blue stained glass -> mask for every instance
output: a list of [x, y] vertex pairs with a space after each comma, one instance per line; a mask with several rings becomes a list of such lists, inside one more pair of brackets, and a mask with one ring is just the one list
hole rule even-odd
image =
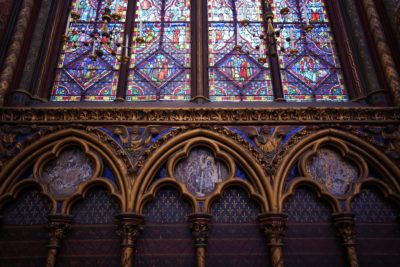
[[[84, 0], [73, 0], [67, 24], [66, 35], [68, 36], [64, 41], [57, 65], [56, 76], [51, 95], [51, 101], [111, 101], [115, 99], [119, 76], [120, 60], [122, 52], [121, 44], [124, 36], [127, 4], [128, 0], [114, 0], [106, 1]], [[102, 34], [102, 30], [104, 23], [102, 16], [106, 11], [121, 16], [118, 20], [112, 20], [107, 24], [110, 35]]]
[[137, 2], [137, 10], [135, 18], [135, 24], [132, 42], [132, 52], [130, 62], [130, 67], [126, 97], [127, 101], [155, 101], [178, 100], [189, 100], [191, 97], [190, 91], [191, 79], [191, 47], [190, 24], [190, 0], [142, 0]]
[[266, 50], [266, 46], [258, 37], [264, 33], [261, 1], [257, 0], [253, 0], [249, 1], [245, 0], [234, 1], [228, 0], [208, 0], [209, 44], [209, 89], [211, 101], [267, 101], [273, 99], [269, 66], [267, 61], [261, 61], [265, 58]]
[[[345, 85], [343, 75], [343, 70], [339, 61], [329, 22], [329, 18], [324, 0], [274, 0], [272, 6], [276, 21], [276, 27], [281, 28], [281, 34], [279, 38], [279, 46], [284, 49], [279, 50], [281, 74], [285, 99], [288, 101], [348, 101], [349, 97]], [[287, 16], [283, 16], [280, 11], [285, 7], [289, 8], [289, 12]]]

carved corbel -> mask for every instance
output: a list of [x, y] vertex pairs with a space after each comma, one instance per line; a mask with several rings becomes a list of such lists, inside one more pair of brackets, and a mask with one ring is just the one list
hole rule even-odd
[[345, 248], [349, 263], [349, 266], [354, 267], [359, 267], [358, 259], [355, 247], [354, 228], [354, 213], [334, 213], [332, 217], [335, 228], [338, 235], [341, 239], [342, 244]]
[[48, 228], [49, 234], [48, 255], [47, 256], [46, 267], [54, 267], [56, 262], [57, 257], [57, 253], [60, 247], [62, 240], [67, 232], [71, 227], [72, 217], [68, 215], [50, 215], [49, 218]]
[[286, 227], [287, 215], [282, 213], [266, 213], [259, 216], [259, 222], [262, 229], [267, 239], [267, 244], [270, 250], [271, 257], [272, 261], [272, 267], [284, 267], [283, 250], [283, 238], [285, 233]]
[[117, 233], [121, 238], [121, 250], [122, 248], [121, 257], [121, 267], [133, 267], [133, 259], [135, 251], [136, 246], [136, 242], [139, 236], [141, 231], [143, 230], [144, 218], [143, 216], [135, 213], [124, 213], [117, 216], [118, 228]]
[[205, 267], [205, 260], [207, 243], [208, 239], [209, 225], [212, 215], [203, 213], [205, 214], [193, 214], [189, 216], [190, 227], [191, 229], [194, 240], [194, 246], [196, 250], [196, 259], [197, 267]]

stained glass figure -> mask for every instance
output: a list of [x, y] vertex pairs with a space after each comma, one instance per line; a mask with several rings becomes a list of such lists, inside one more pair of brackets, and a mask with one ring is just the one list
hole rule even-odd
[[208, 0], [209, 54], [209, 92], [211, 101], [267, 101], [273, 99], [269, 66], [268, 62], [259, 62], [259, 58], [264, 58], [266, 53], [266, 46], [259, 37], [264, 33], [262, 14], [262, 6], [260, 0]]
[[[279, 44], [285, 51], [279, 50], [281, 74], [285, 99], [288, 101], [345, 101], [349, 100], [343, 77], [343, 70], [339, 61], [331, 29], [325, 1], [323, 0], [275, 0], [271, 2], [277, 24], [277, 28], [282, 28], [279, 40]], [[289, 8], [289, 13], [285, 18], [279, 11], [285, 7]]]
[[[69, 36], [63, 44], [57, 65], [55, 82], [52, 89], [51, 97], [51, 101], [111, 101], [115, 99], [119, 75], [120, 61], [122, 49], [120, 44], [122, 43], [125, 30], [126, 10], [128, 0], [112, 0], [108, 1], [90, 0], [73, 0], [72, 3], [67, 25], [66, 34]], [[121, 16], [119, 20], [115, 20], [107, 25], [110, 35], [102, 34], [102, 27], [105, 26], [102, 17], [107, 8], [111, 14], [118, 14]], [[72, 19], [78, 14], [79, 19]], [[94, 54], [103, 56], [94, 57]]]
[[126, 100], [131, 101], [154, 101], [177, 100], [189, 100], [191, 97], [191, 49], [190, 26], [190, 0], [139, 0], [137, 3], [133, 36], [128, 83], [126, 94]]

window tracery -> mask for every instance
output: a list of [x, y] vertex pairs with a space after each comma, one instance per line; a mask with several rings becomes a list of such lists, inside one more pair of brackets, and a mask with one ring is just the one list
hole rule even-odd
[[[349, 97], [344, 80], [343, 70], [338, 56], [325, 0], [277, 0], [271, 1], [251, 0], [207, 0], [207, 50], [204, 43], [194, 45], [195, 39], [193, 33], [201, 28], [192, 21], [191, 0], [142, 0], [138, 1], [120, 0], [97, 1], [91, 0], [72, 0], [65, 38], [58, 61], [55, 80], [50, 97], [51, 101], [115, 101], [121, 94], [126, 101], [161, 101], [190, 100], [197, 96], [192, 87], [192, 54], [197, 53], [207, 53], [208, 69], [202, 70], [208, 73], [208, 98], [212, 101], [271, 101], [282, 98], [288, 101], [300, 102], [309, 101], [348, 101]], [[274, 15], [273, 24], [268, 24], [264, 18], [270, 13]], [[124, 93], [117, 94], [122, 86]], [[126, 68], [121, 66], [128, 64]]]

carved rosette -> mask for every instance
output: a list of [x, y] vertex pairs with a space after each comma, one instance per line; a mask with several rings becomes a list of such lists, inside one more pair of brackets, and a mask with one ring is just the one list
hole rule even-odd
[[48, 228], [49, 234], [48, 255], [47, 256], [46, 267], [54, 267], [56, 262], [57, 254], [58, 250], [60, 247], [61, 242], [64, 237], [66, 233], [71, 227], [72, 217], [68, 215], [50, 215], [49, 218]]
[[270, 249], [272, 261], [272, 267], [284, 267], [283, 252], [283, 243], [282, 241], [285, 233], [286, 227], [287, 215], [282, 213], [267, 213], [259, 216], [259, 222], [264, 233], [267, 238], [267, 244]]
[[333, 222], [337, 233], [341, 240], [343, 245], [346, 249], [346, 252], [348, 257], [349, 263], [351, 267], [359, 267], [357, 255], [355, 248], [354, 227], [354, 213], [337, 213], [332, 215]]
[[133, 263], [133, 258], [135, 250], [136, 242], [140, 234], [143, 229], [144, 217], [141, 215], [134, 213], [125, 213], [117, 216], [118, 226], [117, 234], [121, 237], [121, 245], [122, 249], [121, 260], [121, 267], [131, 267]]
[[203, 213], [198, 214], [193, 214], [189, 216], [190, 227], [191, 229], [194, 240], [194, 244], [196, 251], [196, 259], [197, 267], [205, 267], [205, 256], [206, 258], [205, 251], [207, 246], [209, 227], [209, 223], [212, 216], [209, 214]]

